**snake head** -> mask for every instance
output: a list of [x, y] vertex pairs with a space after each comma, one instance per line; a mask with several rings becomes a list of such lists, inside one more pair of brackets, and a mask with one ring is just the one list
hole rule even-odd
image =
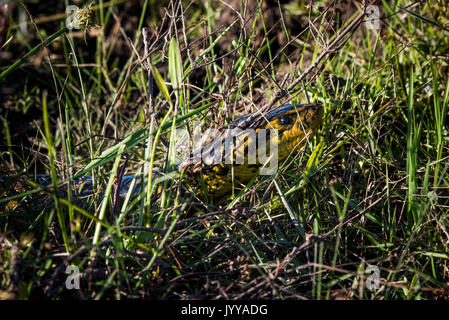
[[269, 113], [266, 117], [269, 122], [268, 128], [272, 127], [274, 129], [281, 131], [291, 130], [296, 128], [304, 131], [314, 129], [320, 125], [323, 117], [323, 108], [321, 104], [317, 103], [309, 104], [291, 105], [289, 104], [283, 105]]
[[265, 127], [267, 129], [274, 129], [278, 131], [279, 159], [284, 159], [291, 152], [297, 148], [305, 144], [307, 140], [312, 137], [319, 127], [322, 121], [324, 112], [321, 104], [317, 103], [308, 104], [292, 105], [289, 104], [280, 106], [280, 107], [270, 112], [266, 117], [268, 121]]

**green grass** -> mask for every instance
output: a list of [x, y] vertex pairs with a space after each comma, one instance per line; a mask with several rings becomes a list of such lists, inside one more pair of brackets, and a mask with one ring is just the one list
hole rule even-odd
[[[368, 29], [362, 24], [346, 36], [345, 44], [325, 56], [298, 84], [294, 83], [360, 11], [355, 2], [337, 14], [333, 7], [324, 12], [329, 1], [315, 1], [310, 13], [303, 3], [281, 4], [282, 17], [278, 17], [278, 3], [259, 0], [246, 9], [244, 1], [229, 1], [240, 16], [218, 1], [172, 2], [118, 1], [99, 1], [92, 7], [93, 21], [100, 28], [76, 32], [65, 29], [65, 16], [55, 15], [55, 8], [38, 8], [30, 1], [23, 2], [35, 19], [35, 25], [20, 4], [10, 14], [7, 37], [12, 39], [0, 52], [0, 177], [0, 298], [101, 299], [141, 298], [186, 299], [447, 299], [449, 295], [448, 261], [449, 257], [449, 151], [448, 8], [434, 2], [413, 4], [407, 0], [383, 1], [378, 5], [385, 16], [378, 31]], [[325, 118], [317, 135], [308, 141], [306, 146], [280, 163], [276, 175], [255, 177], [243, 190], [236, 188], [224, 201], [212, 201], [205, 192], [197, 194], [188, 179], [189, 172], [171, 172], [170, 168], [177, 160], [176, 129], [185, 129], [192, 134], [198, 121], [203, 129], [224, 127], [240, 115], [258, 111], [290, 87], [290, 92], [274, 104], [318, 101], [325, 106]], [[143, 173], [141, 194], [116, 200], [114, 194], [118, 176]], [[75, 190], [74, 180], [85, 175], [93, 176], [97, 194], [83, 199]], [[65, 264], [77, 265], [82, 273], [80, 290], [65, 289]], [[380, 269], [380, 287], [372, 292], [366, 286], [370, 274], [365, 272], [370, 264]], [[52, 184], [46, 187], [18, 178], [35, 173], [50, 174]], [[144, 51], [142, 27], [148, 27], [147, 56]], [[56, 12], [65, 12], [65, 6], [59, 3]], [[44, 46], [50, 54], [51, 66], [48, 62]]]

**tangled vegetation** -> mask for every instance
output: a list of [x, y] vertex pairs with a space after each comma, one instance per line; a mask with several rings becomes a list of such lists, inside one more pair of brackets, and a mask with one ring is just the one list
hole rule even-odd
[[[449, 123], [447, 118], [449, 98], [449, 7], [445, 0], [425, 1], [394, 0], [366, 1], [366, 5], [376, 5], [380, 20], [358, 0], [287, 1], [275, 0], [214, 0], [190, 1], [116, 0], [88, 2], [48, 1], [45, 5], [26, 0], [0, 7], [0, 299], [112, 299], [135, 298], [160, 299], [447, 299], [449, 295]], [[204, 127], [224, 128], [241, 115], [268, 110], [283, 103], [305, 103], [320, 102], [325, 108], [324, 119], [318, 134], [301, 150], [281, 162], [275, 176], [260, 176], [220, 201], [208, 199], [207, 194], [197, 193], [183, 174], [166, 174], [164, 179], [152, 178], [151, 171], [167, 173], [176, 161], [175, 129], [184, 128], [192, 133], [194, 120]], [[121, 176], [146, 173], [149, 178], [137, 197], [118, 198], [117, 191]], [[85, 175], [93, 176], [96, 192], [88, 198], [76, 190], [73, 181]], [[76, 266], [80, 272], [80, 288], [69, 290], [66, 285], [68, 266]], [[48, 174], [50, 185], [44, 186], [28, 178], [35, 174]], [[65, 13], [69, 4], [86, 8]], [[378, 274], [378, 286], [371, 279]]]

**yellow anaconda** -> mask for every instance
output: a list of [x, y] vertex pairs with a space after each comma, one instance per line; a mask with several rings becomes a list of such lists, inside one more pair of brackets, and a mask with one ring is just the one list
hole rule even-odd
[[[207, 191], [211, 198], [217, 199], [221, 198], [232, 191], [233, 186], [238, 189], [245, 185], [274, 159], [277, 168], [277, 162], [281, 161], [300, 148], [313, 136], [321, 124], [323, 116], [323, 108], [321, 104], [313, 103], [314, 104], [283, 105], [270, 112], [260, 120], [254, 130], [241, 132], [235, 128], [244, 121], [251, 119], [250, 114], [239, 118], [233, 123], [233, 128], [227, 135], [221, 134], [221, 138], [205, 145], [200, 150], [203, 157], [190, 159], [189, 163], [181, 162], [175, 166], [176, 170], [185, 172], [184, 176], [199, 191], [201, 185], [205, 186]], [[92, 176], [83, 176], [72, 183], [79, 195], [87, 195], [92, 193]], [[141, 177], [129, 176], [122, 176], [119, 193], [121, 197], [127, 194], [132, 180], [138, 179], [132, 193], [135, 194], [141, 191]], [[0, 183], [10, 190], [14, 188], [14, 184], [20, 183], [18, 177], [6, 176], [0, 176]], [[27, 178], [43, 185], [48, 185], [52, 182], [49, 175], [34, 175]], [[220, 154], [216, 162], [209, 164], [203, 160], [205, 156], [215, 156]], [[229, 150], [227, 148], [226, 141], [231, 141]], [[265, 130], [266, 136], [258, 135]], [[274, 135], [269, 130], [276, 130]], [[5, 196], [5, 192], [0, 192], [0, 195]]]
[[[274, 161], [282, 161], [291, 153], [298, 150], [315, 134], [323, 119], [323, 108], [321, 104], [283, 105], [267, 114], [259, 126], [255, 128], [254, 134], [244, 134], [239, 137], [240, 144], [234, 141], [234, 148], [231, 153], [227, 152], [223, 142], [225, 135], [221, 137], [218, 148], [213, 151], [213, 142], [201, 148], [206, 153], [211, 152], [210, 157], [214, 157], [214, 152], [219, 151], [222, 155], [217, 164], [207, 165], [197, 157], [188, 168], [190, 172], [189, 180], [197, 184], [203, 178], [208, 192], [213, 198], [221, 198], [232, 190], [233, 182], [235, 187], [239, 188], [249, 182], [270, 159], [268, 155], [266, 161], [259, 159], [260, 153], [258, 149], [261, 144], [258, 140], [261, 129], [272, 129], [277, 130], [277, 134], [273, 136], [266, 132], [266, 152], [270, 154], [270, 146], [277, 145], [277, 154]], [[236, 119], [235, 125], [247, 119], [249, 115]], [[248, 159], [257, 152], [257, 159], [251, 163]], [[236, 161], [239, 155], [243, 158], [240, 162]], [[235, 135], [235, 131], [227, 134]], [[176, 168], [183, 168], [182, 164]]]

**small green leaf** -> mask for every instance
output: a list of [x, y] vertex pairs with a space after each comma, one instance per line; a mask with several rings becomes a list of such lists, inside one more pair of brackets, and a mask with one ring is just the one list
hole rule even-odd
[[436, 21], [420, 15], [414, 12], [398, 6], [399, 8], [400, 9], [417, 18], [432, 25], [440, 28], [447, 31], [449, 30]]
[[182, 105], [182, 89], [183, 71], [183, 67], [179, 47], [174, 37], [170, 40], [169, 49], [169, 65], [168, 63], [170, 77], [172, 86], [179, 104]]
[[198, 63], [203, 60], [204, 56], [214, 48], [214, 47], [221, 39], [233, 26], [237, 21], [236, 19], [235, 21], [230, 24], [213, 42], [210, 46], [200, 53], [198, 57], [196, 58], [195, 63]]
[[162, 77], [157, 69], [157, 68], [152, 65], [151, 65], [153, 77], [154, 77], [156, 84], [163, 95], [169, 102], [170, 104], [171, 102], [171, 101], [168, 89]]
[[314, 149], [307, 163], [305, 172], [305, 176], [307, 176], [309, 174], [310, 170], [316, 167], [318, 159], [322, 153], [324, 145], [324, 141], [321, 141]]

